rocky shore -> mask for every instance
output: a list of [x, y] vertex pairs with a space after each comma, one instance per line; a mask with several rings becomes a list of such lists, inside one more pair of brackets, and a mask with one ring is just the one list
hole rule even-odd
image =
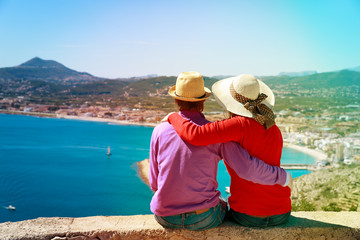
[[292, 195], [293, 210], [298, 211], [360, 211], [360, 164], [356, 165], [344, 165], [337, 168], [333, 168], [318, 170], [308, 174], [299, 177], [294, 180]]

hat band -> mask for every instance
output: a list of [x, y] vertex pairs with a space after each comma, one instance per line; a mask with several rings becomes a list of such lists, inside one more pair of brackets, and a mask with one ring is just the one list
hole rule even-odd
[[181, 96], [176, 93], [176, 91], [173, 93], [178, 97], [192, 99], [196, 98], [194, 99], [200, 99], [205, 97], [206, 95], [206, 91], [202, 96], [198, 97], [187, 97]]
[[230, 92], [232, 97], [238, 102], [242, 104], [243, 104], [244, 108], [251, 112], [255, 117], [253, 117], [253, 119], [262, 125], [267, 129], [274, 125], [275, 123], [275, 116], [273, 112], [269, 107], [262, 103], [261, 102], [265, 100], [267, 97], [267, 95], [263, 93], [259, 93], [257, 99], [253, 100], [246, 97], [236, 92], [233, 86], [233, 84], [230, 84]]

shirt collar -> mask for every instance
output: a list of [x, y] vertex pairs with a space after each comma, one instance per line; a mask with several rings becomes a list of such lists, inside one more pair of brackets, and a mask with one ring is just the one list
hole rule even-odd
[[190, 111], [184, 110], [186, 111], [181, 111], [180, 110], [179, 115], [185, 118], [193, 120], [197, 119], [201, 119], [201, 118], [205, 119], [205, 117], [203, 113], [198, 111]]

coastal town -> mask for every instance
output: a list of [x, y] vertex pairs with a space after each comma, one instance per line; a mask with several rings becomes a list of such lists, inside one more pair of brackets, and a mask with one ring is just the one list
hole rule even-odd
[[[330, 127], [330, 123], [338, 129], [355, 130], [359, 129], [359, 105], [351, 105], [342, 107], [352, 110], [346, 115], [335, 112], [331, 113], [328, 111], [321, 114], [308, 115], [306, 109], [301, 111], [285, 109], [275, 112], [277, 124], [282, 132], [285, 146], [291, 147], [297, 150], [306, 152], [314, 157], [317, 161], [315, 165], [311, 169], [337, 167], [341, 164], [356, 164], [360, 163], [360, 132], [356, 131], [351, 131], [347, 134], [340, 134], [333, 131], [333, 127]], [[86, 101], [82, 104], [78, 106], [61, 105], [59, 106], [28, 103], [21, 95], [14, 98], [4, 98], [0, 99], [0, 113], [34, 115], [48, 117], [75, 119], [109, 122], [120, 124], [154, 126], [160, 122], [171, 110], [157, 110], [144, 108], [140, 103], [134, 107], [122, 106], [108, 106], [103, 102], [98, 102], [96, 107], [91, 103]], [[224, 113], [217, 111], [204, 111], [206, 117], [212, 121], [224, 119]]]

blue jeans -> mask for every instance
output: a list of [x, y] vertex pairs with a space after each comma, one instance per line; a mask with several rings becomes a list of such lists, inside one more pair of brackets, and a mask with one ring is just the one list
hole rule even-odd
[[216, 206], [203, 213], [199, 214], [195, 213], [196, 212], [186, 213], [170, 216], [159, 216], [155, 215], [155, 218], [158, 223], [164, 227], [171, 228], [181, 229], [196, 230], [204, 230], [212, 228], [217, 226], [223, 222], [226, 214], [226, 202], [220, 201], [220, 203]]
[[230, 209], [229, 213], [229, 218], [238, 223], [241, 225], [248, 227], [261, 227], [261, 228], [274, 226], [282, 224], [287, 222], [291, 212], [279, 215], [268, 216], [264, 218], [260, 217], [256, 217], [242, 213], [234, 211], [235, 210]]

